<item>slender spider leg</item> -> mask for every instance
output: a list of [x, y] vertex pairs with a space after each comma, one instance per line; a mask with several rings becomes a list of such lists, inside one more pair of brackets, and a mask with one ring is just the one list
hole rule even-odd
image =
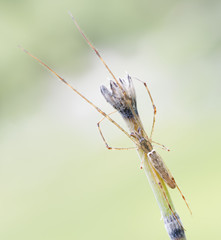
[[171, 150], [169, 149], [164, 145], [154, 141], [151, 142], [155, 144], [156, 144], [162, 148], [163, 149], [169, 152]]
[[138, 143], [138, 141], [131, 136], [130, 135], [130, 134], [121, 127], [118, 123], [108, 116], [108, 114], [107, 114], [99, 108], [88, 99], [76, 89], [72, 86], [63, 78], [47, 65], [35, 56], [33, 55], [25, 49], [23, 47], [19, 46], [17, 46], [27, 54], [33, 58], [37, 61], [47, 69], [54, 75], [70, 88], [77, 94], [81, 97], [94, 108], [102, 115], [115, 125], [118, 128], [127, 136], [137, 145]]
[[[103, 141], [104, 141], [105, 145], [108, 150], [126, 150], [137, 149], [136, 147], [122, 148], [116, 148], [110, 147], [105, 139], [103, 134], [101, 130], [100, 124], [104, 119], [105, 121], [106, 117], [103, 117], [97, 124], [97, 126]], [[108, 116], [109, 116], [117, 112], [117, 110], [114, 111], [108, 114]]]
[[98, 57], [104, 65], [105, 67], [111, 75], [116, 82], [121, 88], [122, 90], [122, 88], [119, 82], [113, 73], [108, 66], [104, 60], [101, 56], [97, 49], [96, 49], [86, 36], [83, 32], [79, 25], [78, 24], [76, 20], [71, 13], [72, 12], [68, 12], [75, 25], [81, 34], [88, 44]]
[[155, 179], [160, 188], [163, 195], [167, 203], [169, 208], [171, 211], [173, 215], [176, 219], [180, 226], [184, 229], [183, 226], [177, 217], [171, 206], [164, 190], [160, 180], [154, 168], [149, 160], [149, 159], [148, 157], [148, 161], [153, 173]]
[[183, 199], [186, 204], [187, 207], [191, 215], [192, 215], [192, 212], [190, 208], [188, 203], [187, 202], [185, 197], [178, 186], [173, 176], [172, 179], [172, 180], [175, 184]]
[[[104, 65], [105, 67], [113, 78], [121, 90], [123, 92], [125, 101], [130, 105], [130, 101], [128, 101], [128, 96], [126, 94], [125, 90], [113, 73], [107, 64], [104, 60], [99, 52], [89, 40], [85, 34], [84, 34], [82, 30], [78, 24], [76, 20], [71, 13], [72, 12], [68, 12], [71, 18], [78, 30], [81, 34], [90, 47], [95, 53], [100, 60]], [[138, 121], [138, 118], [132, 106], [131, 105], [131, 110], [136, 120], [137, 119]]]
[[146, 82], [143, 81], [135, 77], [133, 78], [139, 81], [144, 84], [145, 87], [147, 91], [151, 101], [153, 108], [153, 115], [154, 113], [153, 117], [152, 130], [151, 128], [150, 138], [149, 138], [152, 143], [152, 138], [155, 124], [156, 112], [157, 114], [156, 105], [154, 103], [152, 96]]

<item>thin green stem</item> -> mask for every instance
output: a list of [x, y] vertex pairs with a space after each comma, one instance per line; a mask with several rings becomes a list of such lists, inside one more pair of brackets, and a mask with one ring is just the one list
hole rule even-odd
[[[148, 179], [148, 180], [153, 192], [156, 199], [162, 215], [162, 217], [164, 221], [165, 227], [171, 239], [172, 240], [186, 240], [184, 229], [182, 225], [181, 221], [176, 211], [166, 185], [164, 181], [160, 176], [153, 168], [150, 164], [148, 157], [146, 152], [144, 152], [140, 147], [137, 151], [142, 164], [142, 166]], [[127, 125], [131, 133], [132, 132], [137, 131], [138, 126], [137, 125], [136, 121], [130, 120], [126, 120]]]

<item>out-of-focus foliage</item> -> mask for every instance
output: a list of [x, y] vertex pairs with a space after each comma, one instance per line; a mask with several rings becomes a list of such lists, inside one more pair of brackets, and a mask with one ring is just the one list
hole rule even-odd
[[[125, 71], [148, 82], [158, 109], [154, 138], [172, 149], [170, 153], [160, 152], [168, 165], [192, 208], [193, 218], [190, 215], [176, 189], [171, 191], [175, 206], [187, 230], [187, 239], [220, 239], [219, 218], [221, 196], [220, 191], [220, 154], [218, 147], [221, 130], [220, 72], [221, 52], [221, 1], [211, 1], [105, 1], [92, 0], [78, 1], [22, 1], [0, 1], [1, 52], [0, 63], [0, 150], [1, 154], [0, 169], [1, 211], [0, 226], [0, 239], [4, 240], [95, 239], [168, 239], [160, 218], [160, 213], [144, 173], [139, 168], [139, 162], [136, 152], [112, 152], [106, 150], [96, 128], [96, 123], [101, 116], [39, 65], [17, 48], [19, 44], [46, 62], [103, 109], [108, 113], [111, 109], [99, 93], [99, 85], [109, 83], [105, 80], [109, 75], [77, 31], [67, 12], [71, 11], [88, 37], [97, 47], [117, 76], [123, 76]], [[151, 128], [152, 109], [146, 93], [142, 86], [136, 82], [139, 110], [148, 132]], [[131, 144], [113, 125], [104, 122], [104, 133], [111, 146], [127, 146]]]

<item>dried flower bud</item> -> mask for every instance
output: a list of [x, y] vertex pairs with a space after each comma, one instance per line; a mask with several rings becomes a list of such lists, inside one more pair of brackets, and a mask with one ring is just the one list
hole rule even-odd
[[110, 103], [114, 108], [120, 112], [123, 117], [129, 119], [134, 118], [134, 114], [138, 115], [136, 100], [136, 96], [135, 91], [131, 77], [127, 74], [126, 80], [122, 79], [119, 79], [119, 82], [120, 86], [116, 83], [112, 81], [110, 81], [110, 87], [111, 91], [106, 88], [106, 87], [102, 85], [101, 88], [101, 92], [108, 103]]

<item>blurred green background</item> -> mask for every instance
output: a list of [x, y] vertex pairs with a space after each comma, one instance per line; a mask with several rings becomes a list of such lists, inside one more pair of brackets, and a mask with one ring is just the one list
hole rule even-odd
[[[116, 76], [124, 76], [126, 71], [132, 75], [148, 82], [158, 110], [154, 139], [164, 144], [171, 149], [170, 153], [159, 150], [173, 174], [192, 208], [193, 216], [190, 216], [186, 207], [177, 190], [170, 191], [175, 205], [187, 231], [187, 239], [220, 239], [220, 203], [221, 199], [220, 184], [220, 154], [219, 147], [221, 130], [220, 126], [221, 114], [220, 90], [221, 62], [221, 1], [182, 1], [168, 0], [146, 1], [142, 0], [132, 1], [69, 0], [57, 1], [8, 1], [0, 0], [1, 51], [0, 119], [0, 186], [1, 192], [0, 203], [0, 239], [4, 240], [97, 239], [141, 239], [169, 239], [165, 230], [158, 207], [143, 171], [139, 169], [139, 160], [135, 151], [107, 151], [95, 125], [102, 117], [80, 98], [16, 46], [20, 44], [47, 63], [106, 112], [113, 111], [101, 96], [99, 88], [101, 84], [108, 85], [108, 73], [77, 31], [67, 12], [71, 11], [91, 41], [96, 45]], [[139, 111], [148, 133], [151, 129], [152, 107], [143, 86], [135, 82], [138, 98]], [[125, 136], [106, 121], [103, 125], [104, 134], [111, 146], [132, 146]], [[115, 117], [123, 127], [122, 119]]]

